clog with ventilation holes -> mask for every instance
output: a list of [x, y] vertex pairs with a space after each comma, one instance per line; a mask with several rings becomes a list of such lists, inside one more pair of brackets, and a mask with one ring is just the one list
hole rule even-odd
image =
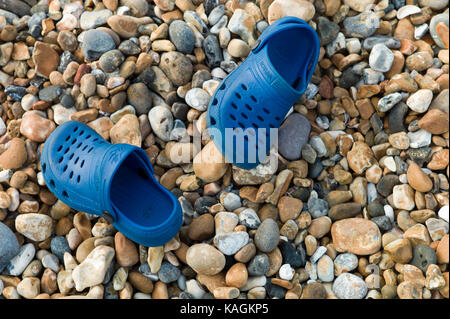
[[43, 147], [41, 157], [41, 166], [45, 182], [52, 193], [59, 199], [77, 211], [103, 216], [128, 238], [145, 246], [161, 246], [175, 236], [182, 224], [182, 216], [180, 204], [173, 194], [156, 181], [153, 175], [153, 170], [147, 154], [140, 148], [129, 144], [110, 144], [91, 128], [83, 123], [75, 121], [68, 121], [59, 126], [47, 139]]
[[251, 52], [241, 65], [230, 73], [222, 82], [216, 90], [210, 101], [208, 109], [207, 123], [210, 135], [215, 145], [222, 153], [227, 161], [241, 168], [252, 169], [265, 160], [276, 140], [273, 131], [279, 128], [291, 107], [304, 93], [317, 64], [320, 46], [319, 40], [315, 30], [304, 21], [294, 17], [286, 17], [276, 21], [262, 33]]

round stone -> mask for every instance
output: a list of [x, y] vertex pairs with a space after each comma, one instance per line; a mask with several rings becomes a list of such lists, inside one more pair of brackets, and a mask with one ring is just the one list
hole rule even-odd
[[194, 49], [195, 40], [195, 36], [193, 32], [190, 28], [187, 23], [181, 20], [175, 20], [170, 24], [169, 29], [169, 35], [170, 39], [177, 49], [177, 51], [187, 54], [191, 54]]
[[391, 67], [394, 60], [394, 56], [391, 50], [384, 44], [378, 43], [372, 49], [369, 58], [369, 64], [372, 69], [377, 71], [384, 72], [389, 71]]
[[225, 266], [225, 256], [218, 250], [212, 246], [207, 244], [196, 244], [188, 248], [186, 255], [186, 260], [187, 264], [199, 274], [208, 275], [214, 275], [220, 272]]
[[416, 245], [413, 249], [413, 258], [410, 262], [410, 264], [415, 266], [420, 269], [425, 273], [427, 270], [429, 265], [437, 263], [437, 259], [435, 251], [429, 246], [428, 245], [420, 244], [421, 245]]
[[336, 278], [333, 284], [333, 291], [339, 299], [362, 299], [367, 295], [368, 289], [366, 283], [359, 277], [355, 275], [349, 273], [345, 273]]
[[260, 251], [267, 253], [273, 251], [277, 247], [279, 240], [280, 235], [278, 226], [273, 219], [268, 218], [263, 221], [258, 228], [255, 235], [255, 244]]

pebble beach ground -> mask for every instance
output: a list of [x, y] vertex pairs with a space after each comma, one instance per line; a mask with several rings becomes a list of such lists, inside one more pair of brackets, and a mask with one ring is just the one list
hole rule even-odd
[[[449, 299], [449, 23], [448, 0], [247, 0], [22, 0], [1, 0], [0, 11], [0, 299], [95, 298], [118, 299], [210, 298], [363, 299]], [[319, 63], [303, 97], [298, 101], [280, 129], [276, 169], [261, 164], [250, 172], [226, 163], [204, 163], [222, 157], [205, 133], [199, 155], [190, 140], [195, 129], [202, 133], [206, 130], [206, 112], [210, 97], [222, 80], [246, 58], [259, 35], [269, 24], [288, 14], [306, 20], [318, 33], [321, 43]], [[57, 126], [68, 120], [83, 121], [112, 143], [129, 143], [143, 148], [151, 159], [157, 179], [180, 200], [185, 221], [178, 235], [162, 247], [144, 247], [130, 241], [103, 218], [75, 211], [58, 199], [46, 188], [39, 161], [42, 144]], [[193, 153], [185, 163], [171, 156], [184, 148]]]

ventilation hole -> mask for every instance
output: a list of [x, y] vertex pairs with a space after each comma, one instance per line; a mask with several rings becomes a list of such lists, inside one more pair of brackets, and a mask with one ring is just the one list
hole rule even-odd
[[82, 160], [81, 164], [80, 165], [81, 168], [84, 166], [85, 160]]
[[77, 141], [76, 137], [72, 142], [71, 144], [74, 145]]
[[79, 157], [77, 157], [74, 162], [74, 164], [77, 164], [79, 160]]
[[74, 158], [74, 153], [72, 153], [69, 158], [69, 160], [72, 160], [73, 156]]
[[275, 128], [276, 127], [272, 124], [269, 124], [270, 129], [271, 128]]
[[224, 90], [226, 88], [226, 84], [224, 82], [219, 88], [219, 90]]
[[212, 125], [215, 125], [216, 123], [216, 121], [214, 117], [210, 117], [210, 121]]
[[243, 88], [246, 92], [248, 90], [247, 86], [245, 84], [241, 84], [242, 90]]
[[92, 141], [95, 142], [99, 139], [97, 138], [96, 138]]
[[73, 172], [72, 170], [69, 174], [69, 178], [72, 179], [74, 173]]
[[71, 136], [70, 135], [66, 137], [65, 141], [69, 141], [69, 140]]
[[243, 130], [245, 128], [244, 124], [243, 124], [240, 122], [238, 122], [238, 124]]
[[257, 115], [257, 119], [261, 121], [262, 122], [264, 122], [264, 120], [261, 116]]
[[214, 98], [212, 104], [213, 105], [217, 105], [218, 101], [217, 98]]
[[58, 159], [58, 163], [61, 163], [63, 161], [63, 157], [61, 157]]
[[64, 152], [64, 154], [67, 154], [69, 152], [70, 148], [69, 146]]
[[230, 118], [235, 121], [236, 121], [236, 117], [232, 114], [230, 114]]
[[76, 132], [78, 129], [78, 127], [75, 127], [73, 131], [74, 132]]
[[263, 107], [263, 109], [262, 107], [263, 111], [267, 114], [270, 114], [270, 111], [267, 109]]
[[88, 151], [89, 154], [94, 148], [93, 145]]
[[241, 116], [245, 118], [246, 119], [248, 119], [248, 117], [245, 113], [241, 113]]
[[252, 122], [252, 126], [256, 128], [257, 130], [259, 127], [257, 124], [253, 123]]
[[81, 147], [82, 143], [81, 141], [77, 146], [76, 148], [79, 149]]
[[274, 118], [278, 121], [282, 120], [277, 116]]
[[238, 99], [242, 99], [241, 95], [237, 92], [236, 91], [235, 95]]
[[236, 104], [234, 103], [231, 104], [233, 108], [237, 110], [238, 108]]
[[82, 150], [83, 151], [85, 151], [88, 147], [90, 145], [85, 145]]
[[251, 98], [256, 104], [257, 102], [256, 96], [255, 98], [252, 94], [251, 96]]
[[51, 180], [50, 181], [50, 185], [53, 187], [55, 187], [55, 183], [53, 179]]
[[66, 171], [68, 167], [68, 165], [65, 165], [63, 169], [63, 172], [67, 172]]
[[80, 130], [79, 136], [82, 136], [84, 134], [84, 130], [82, 130], [81, 132]]
[[63, 189], [62, 194], [63, 196], [68, 198], [69, 197], [66, 191], [64, 190]]
[[45, 174], [46, 169], [46, 165], [45, 162], [42, 166], [42, 170]]
[[91, 134], [87, 135], [86, 139], [88, 139], [92, 136], [90, 135]]
[[77, 183], [80, 183], [80, 179], [81, 179], [79, 174], [77, 177]]
[[252, 107], [250, 105], [246, 104], [245, 103], [245, 107], [250, 111], [252, 111]]
[[63, 146], [62, 144], [60, 147], [59, 145], [59, 149], [58, 147], [57, 152], [60, 152], [62, 150]]

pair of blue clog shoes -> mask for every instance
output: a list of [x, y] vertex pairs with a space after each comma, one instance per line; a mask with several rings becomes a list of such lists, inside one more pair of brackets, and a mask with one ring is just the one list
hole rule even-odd
[[[126, 144], [110, 144], [92, 129], [83, 123], [70, 121], [59, 126], [45, 142], [41, 157], [41, 167], [47, 186], [60, 200], [79, 211], [102, 216], [113, 224], [119, 231], [132, 240], [145, 246], [160, 246], [175, 236], [182, 224], [181, 208], [176, 198], [155, 180], [152, 166], [146, 153], [140, 148]], [[263, 32], [247, 59], [222, 82], [212, 98], [208, 110], [208, 125], [213, 142], [229, 162], [246, 169], [254, 168], [268, 153], [274, 141], [270, 129], [278, 129], [289, 110], [305, 91], [317, 64], [320, 44], [316, 32], [305, 22], [297, 18], [287, 17], [275, 22]], [[232, 132], [231, 139], [228, 130]]]

